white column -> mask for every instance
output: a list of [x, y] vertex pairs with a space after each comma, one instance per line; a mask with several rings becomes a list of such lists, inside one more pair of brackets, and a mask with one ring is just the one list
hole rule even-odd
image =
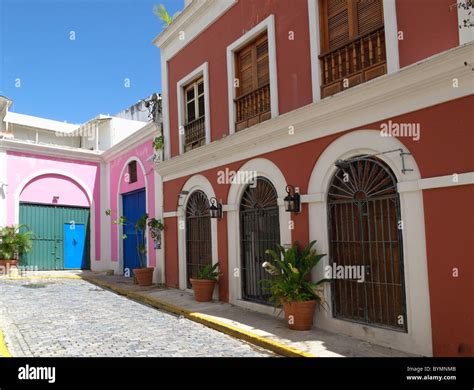
[[0, 147], [0, 226], [5, 226], [7, 222], [7, 200], [8, 186], [5, 184], [8, 184], [7, 179], [7, 157], [6, 150]]

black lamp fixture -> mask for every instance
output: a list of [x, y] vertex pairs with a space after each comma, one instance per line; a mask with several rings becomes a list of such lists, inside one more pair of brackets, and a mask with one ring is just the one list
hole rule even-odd
[[298, 213], [301, 211], [301, 201], [300, 194], [296, 191], [294, 186], [290, 185], [287, 185], [286, 188], [287, 195], [284, 199], [285, 209], [287, 212], [291, 212]]
[[209, 209], [211, 218], [222, 219], [223, 215], [223, 213], [222, 204], [218, 202], [216, 198], [214, 197], [213, 196], [210, 200], [210, 207]]

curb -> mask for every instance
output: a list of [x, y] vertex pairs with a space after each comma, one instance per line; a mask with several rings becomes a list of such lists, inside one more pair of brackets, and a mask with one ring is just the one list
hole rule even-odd
[[63, 275], [55, 276], [51, 275], [49, 276], [43, 275], [45, 276], [27, 276], [21, 277], [23, 276], [15, 277], [3, 277], [5, 278], [0, 277], [0, 281], [3, 280], [18, 280], [39, 279], [84, 279], [80, 276], [76, 275]]
[[0, 329], [0, 357], [12, 357], [7, 347], [4, 337], [3, 333]]
[[188, 319], [206, 326], [213, 329], [250, 343], [264, 348], [286, 357], [316, 357], [316, 356], [304, 351], [286, 345], [258, 335], [248, 331], [215, 319], [207, 315], [185, 309], [155, 298], [148, 297], [136, 292], [128, 291], [113, 284], [87, 276], [81, 276], [82, 279], [98, 286], [109, 289], [114, 292], [132, 299], [146, 304], [155, 308], [164, 310], [175, 314], [182, 315]]

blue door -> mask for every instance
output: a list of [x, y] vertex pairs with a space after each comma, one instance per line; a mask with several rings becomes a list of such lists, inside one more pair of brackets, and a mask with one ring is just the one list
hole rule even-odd
[[82, 269], [86, 268], [86, 260], [85, 251], [86, 237], [85, 224], [65, 223], [63, 232], [64, 232], [63, 238], [64, 242], [64, 268], [69, 269]]
[[137, 250], [137, 246], [143, 244], [141, 240], [140, 233], [138, 235], [135, 229], [135, 225], [139, 218], [143, 216], [146, 212], [146, 191], [143, 189], [122, 195], [123, 215], [126, 219], [126, 222], [123, 226], [123, 232], [126, 237], [123, 240], [124, 275], [132, 276], [134, 268], [141, 268]]

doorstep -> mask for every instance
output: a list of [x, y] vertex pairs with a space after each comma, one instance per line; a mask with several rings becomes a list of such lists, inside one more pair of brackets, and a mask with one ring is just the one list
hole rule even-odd
[[282, 315], [277, 316], [279, 309], [273, 315], [263, 314], [226, 303], [217, 301], [201, 303], [195, 301], [192, 293], [159, 285], [154, 285], [150, 287], [140, 287], [134, 284], [131, 279], [120, 276], [111, 276], [98, 272], [81, 273], [81, 278], [90, 282], [151, 306], [180, 315], [232, 336], [265, 348], [284, 356], [299, 357], [408, 357], [415, 356], [393, 349], [380, 346], [348, 336], [329, 332], [314, 328], [309, 331], [293, 331], [288, 329]]

